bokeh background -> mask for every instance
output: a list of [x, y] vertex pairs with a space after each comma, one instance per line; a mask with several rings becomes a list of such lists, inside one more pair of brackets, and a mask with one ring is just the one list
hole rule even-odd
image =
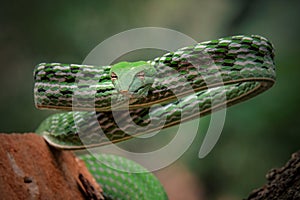
[[1, 63], [0, 84], [0, 131], [5, 133], [34, 131], [38, 125], [50, 112], [43, 112], [35, 109], [33, 99], [33, 82], [32, 73], [36, 63], [45, 62], [81, 63], [87, 54], [100, 42], [113, 35], [132, 28], [150, 26], [170, 28], [186, 34], [199, 41], [209, 40], [224, 36], [240, 34], [259, 34], [268, 38], [275, 46], [277, 81], [273, 88], [253, 99], [228, 109], [226, 121], [223, 132], [219, 141], [211, 153], [202, 160], [197, 157], [203, 135], [199, 134], [193, 144], [183, 156], [166, 173], [162, 171], [158, 173], [168, 190], [172, 192], [172, 200], [182, 196], [188, 199], [241, 199], [247, 197], [250, 191], [262, 185], [266, 182], [264, 177], [269, 169], [281, 166], [289, 159], [290, 154], [300, 149], [300, 119], [298, 115], [300, 98], [299, 93], [300, 82], [299, 77], [300, 72], [299, 61], [300, 48], [299, 37], [300, 26], [299, 19], [300, 1], [294, 0], [184, 0], [153, 0], [109, 1], [99, 0], [81, 1], [73, 0], [59, 1], [55, 0], [35, 1], [13, 1], [1, 2], [0, 11], [0, 59]]

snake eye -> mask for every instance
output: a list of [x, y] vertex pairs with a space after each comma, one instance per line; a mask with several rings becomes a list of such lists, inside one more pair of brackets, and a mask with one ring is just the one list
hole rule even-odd
[[113, 71], [111, 74], [111, 79], [113, 82], [118, 79], [118, 77]]
[[144, 80], [145, 76], [145, 72], [143, 71], [142, 71], [138, 73], [137, 72], [136, 77], [137, 77], [141, 79], [142, 80]]

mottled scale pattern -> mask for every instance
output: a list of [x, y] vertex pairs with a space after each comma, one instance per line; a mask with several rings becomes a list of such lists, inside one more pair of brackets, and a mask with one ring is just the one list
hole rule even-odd
[[[175, 98], [174, 93], [178, 96], [184, 96], [195, 91], [205, 90], [208, 86], [214, 86], [236, 82], [243, 82], [252, 80], [273, 82], [275, 75], [274, 60], [273, 62], [274, 54], [272, 44], [267, 40], [260, 36], [252, 35], [254, 36], [236, 36], [199, 43], [193, 46], [182, 48], [174, 52], [168, 53], [160, 57], [148, 62], [155, 67], [158, 72], [152, 90], [152, 94], [146, 97], [133, 100], [130, 103], [130, 107], [134, 108], [143, 107], [147, 107], [156, 103], [164, 102]], [[36, 68], [34, 73], [35, 81], [35, 86], [34, 90], [36, 106], [40, 108], [46, 108], [70, 110], [75, 108], [81, 110], [86, 110], [109, 111], [112, 105], [115, 109], [121, 105], [126, 99], [117, 93], [110, 79], [109, 74], [110, 66], [94, 66], [69, 64], [51, 63], [41, 63]]]
[[[255, 95], [266, 89], [258, 83], [246, 82], [245, 83], [235, 84], [212, 88], [213, 89], [197, 92], [194, 94], [166, 104], [162, 105], [149, 111], [149, 108], [144, 108], [134, 109], [127, 111], [116, 111], [114, 116], [112, 111], [106, 112], [72, 112], [55, 114], [45, 120], [40, 126], [37, 132], [44, 134], [48, 141], [58, 148], [73, 149], [79, 149], [83, 148], [83, 144], [87, 147], [99, 146], [128, 139], [135, 135], [150, 133], [156, 130], [162, 129], [193, 119], [209, 114], [212, 110], [215, 111], [224, 107], [232, 105], [238, 101], [242, 101]], [[122, 124], [116, 122], [116, 119], [121, 120]], [[240, 97], [238, 100], [236, 96], [237, 93]], [[134, 123], [130, 123], [132, 119]], [[255, 88], [256, 92], [253, 92]]]
[[105, 107], [110, 107], [110, 103], [112, 99], [112, 95], [117, 93], [110, 80], [109, 71], [111, 66], [100, 66], [102, 67], [84, 65], [53, 63], [41, 63], [36, 68], [34, 72], [35, 86], [34, 90], [36, 106], [41, 107], [57, 109], [60, 108], [65, 109], [69, 109], [73, 106], [74, 107], [84, 108], [87, 106], [84, 102], [88, 103], [92, 100], [96, 103], [101, 103]]
[[[102, 154], [92, 155], [84, 155], [79, 157], [84, 160], [87, 167], [93, 173], [95, 178], [97, 182], [101, 183], [104, 192], [104, 196], [108, 199], [119, 200], [155, 200], [163, 200], [168, 198], [163, 188], [156, 177], [151, 173], [144, 173], [149, 171], [148, 170], [130, 160], [124, 158], [119, 156], [114, 155]], [[131, 173], [133, 172], [145, 172], [143, 173]], [[138, 186], [137, 183], [141, 183]]]

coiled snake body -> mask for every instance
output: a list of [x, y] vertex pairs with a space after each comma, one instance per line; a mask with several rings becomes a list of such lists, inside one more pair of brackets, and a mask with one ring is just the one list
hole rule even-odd
[[[71, 64], [49, 63], [42, 63], [37, 66], [34, 73], [35, 83], [34, 93], [36, 106], [40, 108], [57, 109], [73, 111], [55, 114], [46, 119], [39, 127], [36, 132], [43, 135], [49, 144], [59, 149], [79, 149], [98, 146], [125, 140], [137, 135], [148, 133], [193, 119], [219, 109], [248, 99], [270, 88], [275, 81], [275, 71], [273, 45], [266, 39], [258, 35], [247, 36], [239, 35], [200, 43], [168, 53], [151, 61], [125, 62], [118, 63], [112, 66], [94, 66]], [[103, 184], [106, 195], [114, 199], [163, 199], [167, 198], [161, 186], [155, 177], [149, 173], [142, 175], [125, 174], [118, 176], [109, 168], [96, 162], [96, 158], [89, 156], [82, 157], [98, 181]], [[142, 167], [120, 157], [104, 155], [99, 155], [98, 159], [102, 159], [122, 165], [132, 167]], [[129, 184], [123, 179], [130, 179]], [[104, 179], [111, 176], [115, 178]], [[101, 126], [101, 133], [98, 132]]]

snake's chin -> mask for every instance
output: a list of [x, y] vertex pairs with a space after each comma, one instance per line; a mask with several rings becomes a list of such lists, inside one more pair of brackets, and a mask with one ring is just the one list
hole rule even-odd
[[146, 98], [148, 94], [148, 89], [146, 89], [142, 88], [138, 90], [133, 92], [127, 91], [120, 91], [119, 94], [120, 95], [125, 99], [129, 99], [129, 100], [133, 99], [138, 100], [136, 99]]

